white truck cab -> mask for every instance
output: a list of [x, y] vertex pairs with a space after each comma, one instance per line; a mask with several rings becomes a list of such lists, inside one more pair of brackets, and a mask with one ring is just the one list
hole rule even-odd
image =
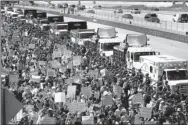
[[171, 56], [165, 55], [157, 55], [155, 56], [141, 56], [140, 59], [141, 66], [142, 71], [144, 74], [149, 73], [149, 75], [154, 82], [158, 81], [159, 76], [161, 76], [163, 80], [164, 81], [168, 81], [168, 83], [172, 90], [172, 92], [175, 92], [179, 87], [180, 93], [185, 94], [187, 95], [188, 93], [188, 66], [188, 61]]
[[99, 39], [97, 46], [98, 51], [102, 54], [101, 55], [105, 54], [105, 56], [112, 56], [113, 54], [113, 49], [115, 46], [119, 46], [120, 44], [120, 42], [121, 44], [123, 40], [120, 39], [116, 37], [116, 38], [103, 39]]
[[156, 53], [152, 48], [148, 47], [129, 47], [127, 51], [126, 56], [127, 67], [128, 69], [132, 69], [133, 67], [137, 70], [141, 68], [140, 57], [143, 56], [155, 55]]
[[91, 40], [94, 34], [95, 35], [96, 34], [94, 29], [80, 29], [76, 30], [72, 30], [70, 31], [71, 41], [74, 43], [78, 43], [80, 45], [84, 45], [84, 42], [87, 41], [91, 41]]
[[67, 23], [61, 22], [63, 23], [56, 23], [52, 24], [50, 31], [50, 32], [55, 34], [56, 35], [61, 35], [69, 33], [68, 32], [68, 23]]

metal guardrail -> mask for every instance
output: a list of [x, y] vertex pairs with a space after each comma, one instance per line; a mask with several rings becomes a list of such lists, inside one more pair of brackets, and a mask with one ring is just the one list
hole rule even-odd
[[98, 15], [96, 16], [95, 14], [87, 13], [83, 11], [84, 12], [72, 12], [71, 14], [67, 14], [67, 10], [66, 9], [65, 13], [63, 9], [56, 9], [44, 7], [25, 6], [16, 5], [15, 7], [21, 8], [25, 8], [36, 9], [48, 12], [49, 13], [56, 14], [60, 14], [67, 17], [74, 18], [81, 20], [85, 20], [88, 21], [102, 24], [107, 25], [113, 26], [115, 27], [129, 30], [143, 33], [159, 37], [161, 37], [165, 38], [182, 42], [187, 43], [188, 43], [188, 36], [185, 35], [185, 32], [184, 34], [175, 32], [171, 32], [163, 29], [152, 27], [148, 27], [134, 24], [133, 26], [132, 24], [119, 21], [113, 17], [110, 18], [112, 18], [111, 20], [109, 19], [100, 18], [100, 16]]

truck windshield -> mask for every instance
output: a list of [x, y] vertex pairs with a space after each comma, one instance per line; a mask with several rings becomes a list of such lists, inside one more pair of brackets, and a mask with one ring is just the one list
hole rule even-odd
[[154, 55], [155, 55], [155, 52], [135, 52], [134, 55], [134, 62], [139, 62], [140, 56]]
[[93, 38], [91, 37], [95, 34], [93, 33], [81, 33], [79, 34], [80, 38], [80, 39]]
[[167, 71], [167, 74], [168, 80], [184, 80], [188, 79], [187, 72], [186, 70], [176, 70], [178, 71], [175, 70], [173, 71]]
[[68, 25], [57, 25], [57, 30], [63, 30], [66, 29], [64, 30], [68, 29]]
[[103, 43], [101, 47], [102, 50], [105, 51], [112, 51], [115, 45], [116, 46], [121, 44], [119, 43]]

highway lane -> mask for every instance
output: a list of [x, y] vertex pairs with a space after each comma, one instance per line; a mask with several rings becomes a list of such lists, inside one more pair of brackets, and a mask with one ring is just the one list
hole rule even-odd
[[[150, 44], [150, 48], [151, 47], [155, 50], [161, 53], [161, 54], [165, 54], [175, 56], [183, 59], [187, 59], [188, 61], [188, 51], [187, 47], [188, 49], [188, 44], [183, 43], [176, 41], [166, 39], [153, 36], [148, 35], [148, 37], [150, 40], [148, 43]], [[121, 39], [123, 40], [126, 36], [126, 34], [132, 34], [137, 32], [135, 32], [126, 30], [118, 28], [116, 28], [117, 32], [118, 32], [117, 36]], [[97, 30], [97, 28], [102, 27], [108, 27], [105, 25], [103, 25], [91, 22], [88, 22], [88, 29], [95, 29], [96, 32]], [[74, 19], [65, 17], [65, 22], [74, 21], [82, 21], [80, 20]]]
[[[187, 26], [184, 24], [175, 23], [169, 22], [171, 23], [167, 22], [161, 21], [162, 22], [158, 24], [156, 23], [148, 22], [143, 19], [137, 19], [135, 20], [131, 20], [132, 24], [135, 25], [144, 26], [150, 28], [157, 28], [165, 30], [171, 31], [175, 33], [179, 33], [185, 35], [185, 32], [188, 31], [188, 26]], [[122, 19], [117, 13], [116, 16], [112, 13], [100, 12], [97, 11], [95, 15], [92, 16], [97, 19], [102, 19], [111, 20], [117, 22], [129, 23], [131, 21], [127, 19]], [[42, 6], [44, 7], [38, 7], [37, 8], [41, 8], [40, 9], [45, 11], [46, 9], [55, 11], [60, 12], [60, 11], [63, 12], [63, 9], [59, 9], [57, 8], [55, 9], [46, 7]], [[87, 11], [80, 11], [76, 13], [79, 14], [83, 16], [91, 17], [91, 14], [87, 13], [85, 12]], [[30, 7], [31, 8], [35, 8], [37, 7]]]

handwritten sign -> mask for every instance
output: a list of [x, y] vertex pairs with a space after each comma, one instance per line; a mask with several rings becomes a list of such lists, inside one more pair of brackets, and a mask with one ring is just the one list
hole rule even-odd
[[69, 104], [69, 110], [71, 113], [80, 112], [84, 112], [86, 109], [86, 104], [83, 102], [75, 102], [77, 103], [73, 103]]
[[148, 119], [151, 118], [152, 110], [152, 108], [142, 107], [141, 107], [140, 111], [141, 117], [148, 118]]
[[93, 124], [94, 124], [94, 117], [92, 116], [82, 116], [82, 124], [88, 124], [86, 125]]
[[76, 92], [76, 86], [68, 86], [67, 94], [67, 98], [75, 98]]
[[55, 102], [66, 102], [65, 96], [65, 92], [57, 92], [59, 93], [55, 93]]
[[103, 96], [102, 101], [102, 105], [106, 106], [107, 105], [112, 105], [113, 103], [112, 96], [108, 95], [107, 96]]
[[81, 91], [82, 93], [83, 94], [88, 97], [92, 96], [91, 95], [91, 86], [87, 86], [89, 87], [82, 87]]
[[54, 76], [56, 76], [55, 71], [56, 70], [50, 69], [47, 70], [47, 75], [50, 76], [56, 77]]
[[133, 95], [132, 99], [132, 103], [135, 104], [144, 104], [143, 97], [141, 93], [140, 93]]
[[78, 66], [81, 65], [81, 56], [73, 56], [73, 64], [74, 66]]
[[113, 86], [113, 92], [119, 97], [120, 97], [122, 92], [122, 88], [119, 86]]

